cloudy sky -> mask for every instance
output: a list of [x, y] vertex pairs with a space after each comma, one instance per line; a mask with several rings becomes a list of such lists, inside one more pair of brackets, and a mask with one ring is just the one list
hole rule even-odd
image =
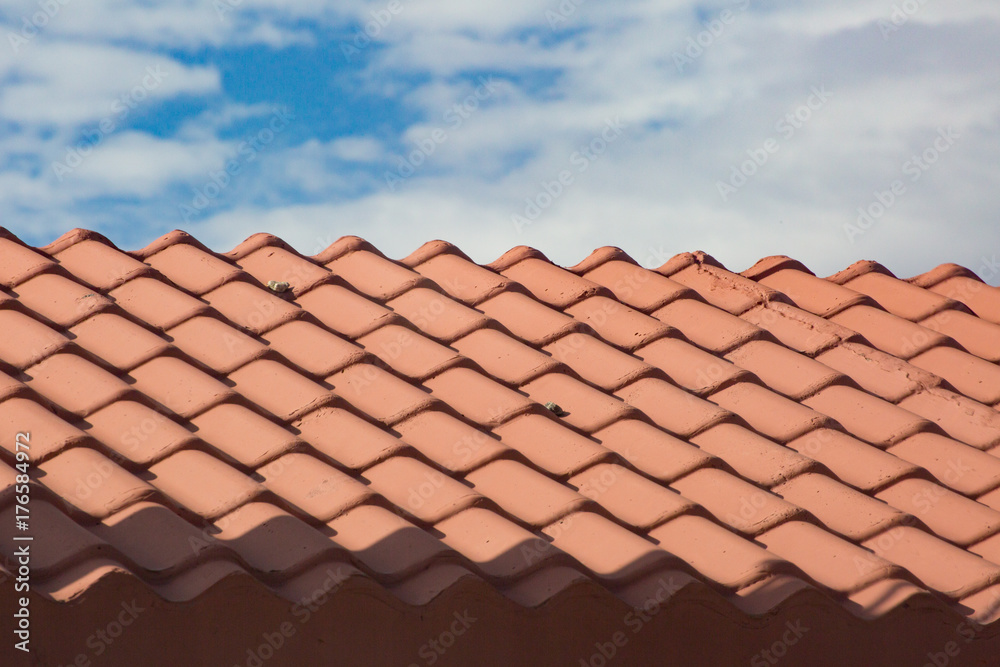
[[702, 249], [737, 272], [774, 253], [792, 255], [823, 276], [861, 259], [875, 259], [905, 278], [950, 261], [969, 267], [994, 284], [1000, 283], [1000, 170], [1000, 5], [994, 0], [843, 0], [837, 3], [657, 0], [393, 0], [324, 2], [320, 0], [0, 0], [0, 223], [33, 245], [46, 244], [73, 226], [99, 230], [125, 249], [138, 249], [171, 229], [184, 229], [221, 252], [257, 231], [276, 233], [308, 255], [346, 234], [362, 235], [391, 257], [402, 258], [430, 239], [445, 238], [485, 264], [517, 244], [538, 248], [559, 264], [574, 265], [598, 246], [617, 244], [646, 266], [657, 266], [678, 252]]

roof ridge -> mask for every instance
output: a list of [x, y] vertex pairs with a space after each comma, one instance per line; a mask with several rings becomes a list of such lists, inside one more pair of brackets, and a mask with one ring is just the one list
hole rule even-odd
[[827, 281], [842, 285], [856, 278], [869, 273], [877, 273], [885, 275], [892, 278], [897, 278], [894, 274], [881, 264], [875, 261], [869, 260], [859, 260], [842, 270], [826, 278]]
[[739, 274], [754, 280], [759, 281], [779, 271], [790, 269], [800, 271], [812, 275], [816, 275], [807, 268], [804, 264], [785, 255], [773, 255], [758, 260], [754, 265]]

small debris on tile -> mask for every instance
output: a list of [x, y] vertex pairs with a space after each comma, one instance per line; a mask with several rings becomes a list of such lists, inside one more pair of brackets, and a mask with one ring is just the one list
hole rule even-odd
[[267, 282], [267, 287], [271, 290], [277, 293], [283, 293], [290, 289], [290, 284], [287, 282], [271, 280]]
[[550, 401], [546, 402], [544, 407], [551, 411], [557, 416], [561, 417], [567, 414], [559, 405]]

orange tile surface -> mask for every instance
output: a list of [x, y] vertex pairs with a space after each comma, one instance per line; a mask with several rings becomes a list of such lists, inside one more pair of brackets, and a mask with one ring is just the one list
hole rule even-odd
[[[99, 235], [74, 230], [45, 248], [30, 248], [0, 229], [0, 519], [11, 521], [15, 433], [29, 430], [38, 543], [45, 548], [33, 571], [37, 588], [61, 602], [111, 576], [132, 577], [168, 599], [196, 599], [224, 578], [242, 573], [289, 601], [330, 567], [346, 567], [386, 600], [421, 605], [473, 582], [522, 605], [539, 606], [580, 590], [632, 605], [668, 577], [685, 582], [684, 595], [743, 614], [769, 614], [795, 596], [862, 619], [881, 617], [916, 599], [932, 600], [956, 619], [990, 616], [988, 598], [1000, 582], [1000, 373], [1000, 296], [970, 272], [948, 265], [906, 281], [867, 261], [824, 280], [789, 258], [769, 258], [737, 275], [702, 253], [679, 255], [658, 270], [643, 269], [618, 249], [601, 249], [573, 268], [558, 267], [537, 251], [516, 247], [489, 266], [476, 265], [452, 245], [433, 241], [399, 262], [348, 236], [315, 257], [302, 256], [274, 236], [256, 235], [229, 253], [214, 253], [183, 232], [173, 232], [142, 251], [124, 252]], [[3, 542], [0, 565], [12, 571], [11, 545]], [[271, 280], [289, 282], [285, 293], [267, 288]]]

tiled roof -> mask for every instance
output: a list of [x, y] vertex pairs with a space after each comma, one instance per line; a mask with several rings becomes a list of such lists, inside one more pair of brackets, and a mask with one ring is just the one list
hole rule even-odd
[[[213, 252], [183, 232], [172, 232], [141, 251], [123, 252], [97, 233], [76, 230], [37, 250], [0, 231], [0, 526], [14, 524], [15, 432], [31, 431], [33, 590], [56, 603], [84, 600], [109, 580], [171, 602], [199, 601], [236, 580], [274, 600], [299, 601], [337, 566], [351, 585], [390, 606], [420, 607], [467, 590], [532, 609], [570, 598], [639, 609], [670, 581], [669, 595], [751, 620], [782, 613], [807, 601], [843, 623], [868, 623], [912, 609], [911, 632], [930, 611], [949, 628], [966, 621], [997, 635], [1000, 596], [1000, 290], [954, 264], [902, 281], [878, 264], [862, 261], [825, 280], [788, 257], [769, 257], [737, 275], [703, 253], [680, 254], [655, 271], [642, 268], [618, 248], [601, 248], [575, 267], [561, 269], [537, 251], [519, 246], [483, 267], [446, 242], [433, 241], [397, 262], [357, 237], [345, 237], [317, 256], [305, 258], [275, 236], [256, 234], [226, 255]], [[0, 542], [6, 575], [16, 570], [11, 541]]]

